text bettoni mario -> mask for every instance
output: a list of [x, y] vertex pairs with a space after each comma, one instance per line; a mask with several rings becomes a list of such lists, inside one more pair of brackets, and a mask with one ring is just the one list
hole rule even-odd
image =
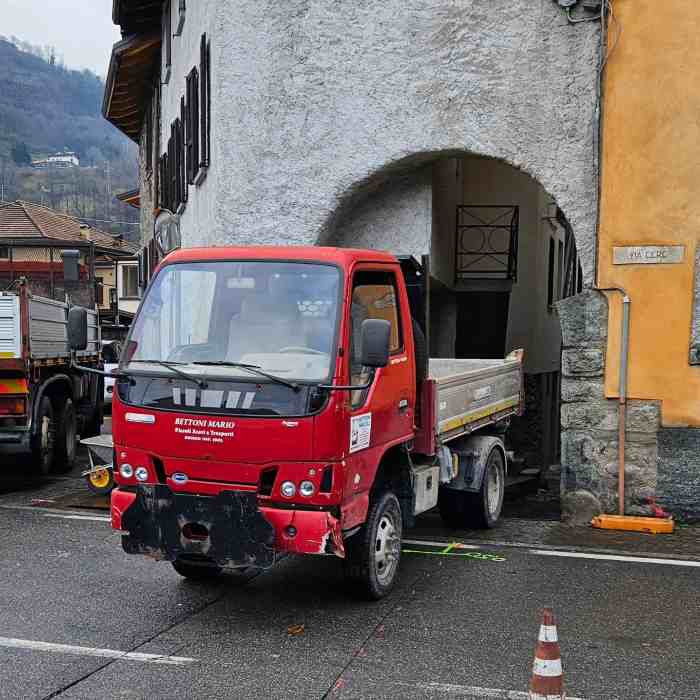
[[206, 428], [231, 429], [235, 428], [235, 422], [233, 421], [186, 418], [177, 418], [175, 421], [175, 426], [189, 427]]

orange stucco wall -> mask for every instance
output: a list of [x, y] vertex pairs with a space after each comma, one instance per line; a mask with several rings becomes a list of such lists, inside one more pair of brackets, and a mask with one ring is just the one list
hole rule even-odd
[[[629, 397], [662, 401], [662, 421], [665, 426], [700, 426], [700, 367], [688, 365], [692, 312], [694, 258], [700, 235], [700, 83], [697, 76], [700, 65], [700, 15], [697, 4], [691, 0], [615, 0], [614, 11], [617, 22], [610, 23], [610, 45], [615, 43], [617, 32], [622, 31], [607, 64], [604, 86], [602, 190], [598, 258], [598, 287], [623, 286], [632, 300], [630, 344]], [[685, 245], [684, 262], [672, 265], [612, 265], [612, 248], [617, 245]], [[617, 397], [621, 314], [621, 295], [609, 293], [610, 311], [606, 382], [606, 396]]]

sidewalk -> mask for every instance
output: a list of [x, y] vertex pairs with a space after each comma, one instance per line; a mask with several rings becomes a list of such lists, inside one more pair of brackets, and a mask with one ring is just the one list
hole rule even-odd
[[452, 530], [443, 524], [438, 513], [431, 512], [418, 518], [416, 528], [411, 530], [409, 536], [420, 539], [435, 539], [452, 541], [523, 545], [533, 547], [579, 548], [643, 556], [653, 556], [679, 558], [700, 561], [700, 525], [677, 525], [672, 535], [653, 535], [641, 533], [594, 529], [588, 526], [580, 527], [568, 527], [555, 520], [537, 520], [506, 516], [495, 529], [487, 530]]

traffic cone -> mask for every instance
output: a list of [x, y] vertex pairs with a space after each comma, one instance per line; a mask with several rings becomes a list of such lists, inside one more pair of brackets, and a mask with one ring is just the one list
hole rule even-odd
[[529, 700], [565, 700], [561, 659], [557, 630], [553, 613], [550, 608], [545, 608], [543, 612], [543, 618], [539, 633], [538, 642], [536, 647], [532, 678], [530, 685]]

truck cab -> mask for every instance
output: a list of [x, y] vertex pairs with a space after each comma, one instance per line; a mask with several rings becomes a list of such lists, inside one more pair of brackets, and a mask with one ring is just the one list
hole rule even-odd
[[116, 489], [112, 492], [112, 527], [122, 532], [125, 551], [167, 560], [184, 576], [207, 579], [228, 567], [269, 567], [285, 552], [342, 557], [349, 582], [373, 599], [390, 591], [399, 565], [401, 533], [417, 513], [438, 503], [439, 482], [456, 478], [456, 459], [439, 453], [435, 393], [428, 378], [427, 353], [414, 298], [413, 309], [400, 261], [384, 252], [329, 248], [251, 247], [190, 249], [174, 252], [162, 262], [141, 304], [122, 355], [114, 391], [113, 420]]

